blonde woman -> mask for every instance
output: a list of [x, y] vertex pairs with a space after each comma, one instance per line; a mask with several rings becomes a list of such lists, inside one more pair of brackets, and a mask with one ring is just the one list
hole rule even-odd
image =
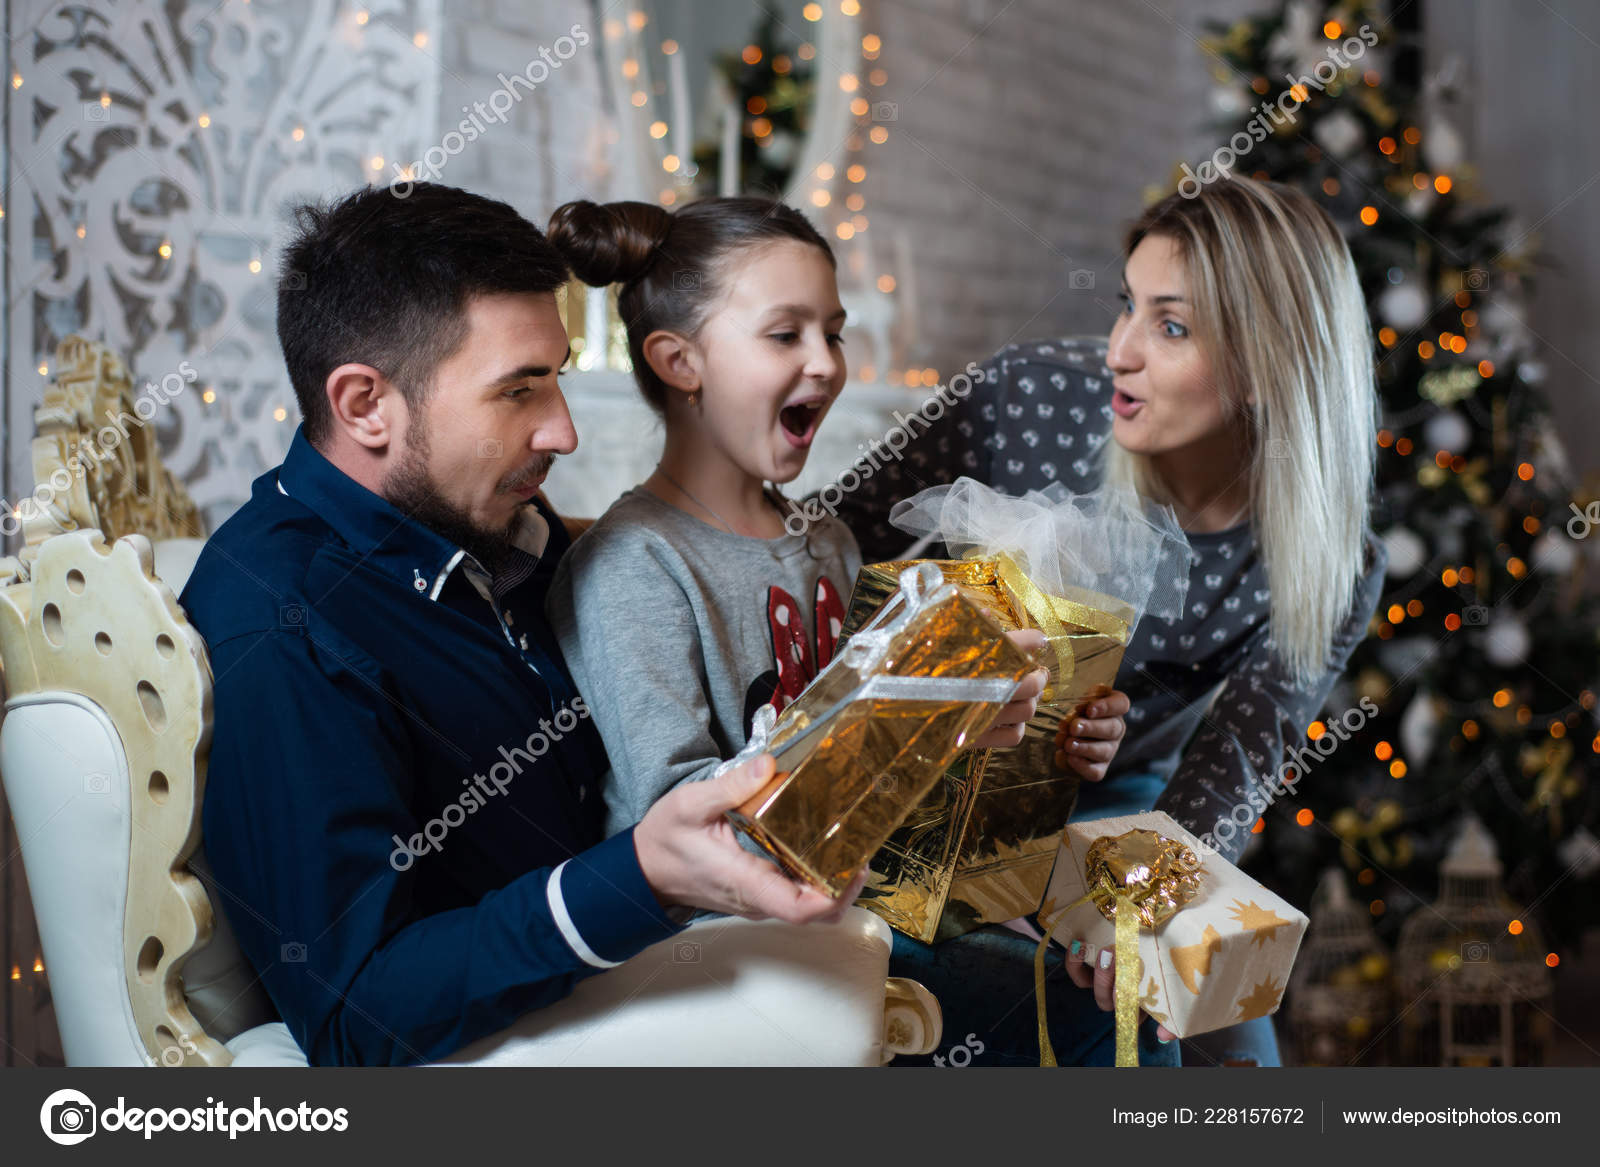
[[[1174, 622], [1148, 621], [1136, 629], [1116, 685], [1132, 699], [1125, 738], [1103, 781], [1081, 789], [1078, 818], [1104, 817], [1156, 806], [1236, 860], [1260, 811], [1285, 792], [1278, 781], [1280, 767], [1328, 695], [1376, 607], [1386, 561], [1367, 524], [1375, 445], [1375, 387], [1369, 324], [1352, 259], [1332, 220], [1309, 198], [1286, 187], [1237, 178], [1207, 186], [1194, 199], [1174, 195], [1146, 210], [1128, 233], [1120, 307], [1108, 341], [1074, 339], [1007, 345], [984, 366], [984, 378], [955, 411], [905, 449], [903, 460], [873, 474], [842, 509], [869, 562], [899, 554], [907, 540], [884, 521], [895, 499], [965, 474], [1013, 494], [1059, 481], [1075, 492], [1118, 481], [1175, 508], [1192, 542], [1188, 610]], [[1217, 1050], [1265, 1065], [1277, 1061], [1269, 1022], [1228, 1030]], [[933, 949], [896, 937], [896, 956], [932, 987], [953, 959], [950, 943]], [[1111, 969], [1086, 967], [1080, 942], [1068, 944], [1067, 974], [1110, 1009]], [[949, 1018], [951, 1032], [984, 1032], [989, 1007], [978, 1002], [969, 1018]], [[1066, 739], [1068, 755], [1102, 748]], [[1009, 976], [991, 991], [1013, 992]], [[998, 1020], [1014, 997], [992, 1007]]]

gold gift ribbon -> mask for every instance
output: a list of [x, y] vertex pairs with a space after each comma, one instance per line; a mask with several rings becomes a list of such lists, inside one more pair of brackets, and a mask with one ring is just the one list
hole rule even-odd
[[[1064, 685], [1071, 680], [1074, 669], [1074, 654], [1068, 624], [1089, 629], [1126, 645], [1131, 630], [1127, 621], [1091, 605], [1071, 600], [1045, 592], [1034, 583], [1016, 557], [1007, 552], [987, 553], [973, 550], [965, 558], [970, 561], [989, 561], [994, 563], [997, 577], [1043, 634], [1057, 657], [1059, 684]], [[1053, 686], [1040, 697], [1047, 702], [1053, 699], [1055, 690]]]
[[1092, 901], [1115, 924], [1115, 960], [1114, 999], [1117, 1067], [1137, 1067], [1138, 983], [1138, 930], [1141, 924], [1152, 928], [1171, 918], [1197, 893], [1200, 861], [1193, 850], [1180, 842], [1141, 828], [1101, 838], [1091, 844], [1085, 859], [1086, 893], [1052, 915], [1033, 956], [1041, 1067], [1058, 1065], [1048, 1036], [1044, 957], [1055, 927], [1069, 911]]

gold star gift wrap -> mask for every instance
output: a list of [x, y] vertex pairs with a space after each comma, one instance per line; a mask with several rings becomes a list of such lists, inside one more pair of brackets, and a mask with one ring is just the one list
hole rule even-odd
[[1213, 853], [1163, 812], [1148, 812], [1067, 825], [1043, 907], [1038, 912], [1039, 925], [1064, 945], [1077, 938], [1086, 942], [1085, 961], [1096, 962], [1102, 949], [1115, 949], [1115, 925], [1093, 901], [1072, 905], [1089, 891], [1084, 864], [1095, 841], [1137, 830], [1149, 830], [1191, 848], [1201, 861], [1194, 896], [1154, 928], [1139, 926], [1136, 989], [1139, 1007], [1179, 1037], [1191, 1037], [1277, 1011], [1308, 922], [1305, 915], [1245, 873]]

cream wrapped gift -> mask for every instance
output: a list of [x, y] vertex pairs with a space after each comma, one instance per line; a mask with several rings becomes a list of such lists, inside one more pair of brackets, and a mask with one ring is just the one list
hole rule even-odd
[[1102, 948], [1118, 949], [1118, 935], [1138, 953], [1130, 969], [1118, 956], [1118, 996], [1132, 995], [1126, 1020], [1119, 1009], [1119, 1065], [1123, 1051], [1123, 1022], [1132, 1021], [1140, 1008], [1179, 1037], [1188, 1037], [1273, 1013], [1278, 1007], [1308, 921], [1305, 915], [1209, 849], [1163, 812], [1134, 814], [1067, 825], [1039, 920], [1050, 935], [1065, 945], [1075, 938], [1086, 941], [1086, 960], [1095, 960]]

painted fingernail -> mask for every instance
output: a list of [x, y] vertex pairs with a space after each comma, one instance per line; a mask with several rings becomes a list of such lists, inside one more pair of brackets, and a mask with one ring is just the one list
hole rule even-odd
[[1110, 948], [1106, 948], [1101, 951], [1099, 962], [1100, 969], [1107, 970], [1111, 968], [1114, 954]]
[[1157, 1037], [1159, 1043], [1164, 1045], [1170, 1043], [1172, 1039], [1170, 1036], [1164, 1036], [1158, 1033]]
[[1083, 951], [1084, 945], [1082, 940], [1074, 939], [1070, 944], [1068, 948], [1069, 956], [1074, 959], [1081, 959]]

